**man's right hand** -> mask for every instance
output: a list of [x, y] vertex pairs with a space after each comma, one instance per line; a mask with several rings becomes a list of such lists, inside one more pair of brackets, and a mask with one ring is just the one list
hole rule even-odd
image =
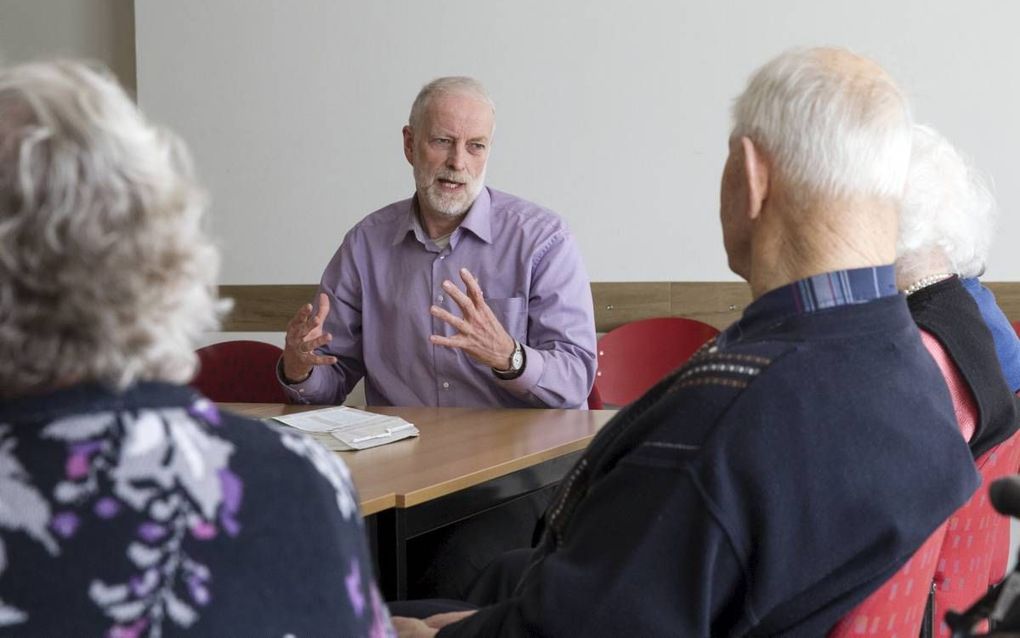
[[326, 293], [320, 293], [317, 313], [313, 316], [312, 304], [304, 304], [288, 324], [283, 355], [283, 365], [284, 381], [291, 383], [298, 383], [308, 378], [315, 365], [331, 365], [337, 362], [337, 357], [317, 355], [314, 350], [331, 342], [332, 335], [323, 333], [322, 327], [329, 310], [329, 301]]

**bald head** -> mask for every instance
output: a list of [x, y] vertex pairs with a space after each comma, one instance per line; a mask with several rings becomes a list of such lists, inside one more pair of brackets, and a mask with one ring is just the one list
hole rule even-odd
[[744, 93], [737, 99], [734, 108], [734, 136], [750, 138], [769, 158], [774, 178], [807, 195], [829, 199], [860, 197], [874, 197], [898, 201], [903, 191], [910, 154], [911, 120], [907, 100], [888, 74], [875, 62], [846, 50], [833, 48], [815, 48], [789, 51], [770, 61], [753, 74]]

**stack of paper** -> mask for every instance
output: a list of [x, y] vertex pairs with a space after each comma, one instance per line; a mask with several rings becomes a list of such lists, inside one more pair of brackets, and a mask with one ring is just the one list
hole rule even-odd
[[377, 414], [342, 406], [273, 417], [277, 421], [304, 431], [317, 434], [327, 434], [340, 443], [328, 447], [341, 450], [359, 450], [377, 446], [418, 435], [419, 431], [414, 425], [399, 417]]

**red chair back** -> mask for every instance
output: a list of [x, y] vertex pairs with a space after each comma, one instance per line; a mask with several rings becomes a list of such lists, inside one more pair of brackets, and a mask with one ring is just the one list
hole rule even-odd
[[929, 537], [913, 555], [890, 579], [838, 622], [828, 633], [826, 638], [854, 638], [862, 636], [899, 636], [912, 638], [920, 634], [933, 575], [935, 571], [940, 549], [946, 536], [946, 522]]
[[598, 385], [593, 385], [591, 392], [589, 395], [587, 403], [589, 410], [600, 410], [604, 408], [604, 404], [598, 389]]
[[275, 345], [256, 341], [239, 340], [218, 343], [198, 349], [200, 368], [191, 385], [213, 402], [287, 403], [287, 399], [276, 376], [276, 367], [283, 350]]
[[595, 390], [605, 403], [620, 406], [628, 404], [640, 397], [658, 381], [685, 362], [700, 346], [720, 333], [715, 327], [696, 320], [679, 317], [668, 317], [640, 320], [623, 325], [605, 334], [598, 342], [598, 369], [595, 382]]
[[996, 479], [1015, 473], [1020, 462], [1020, 433], [1013, 436], [980, 457], [976, 462], [982, 478], [982, 485], [965, 505], [955, 512], [947, 523], [947, 533], [941, 549], [934, 577], [935, 587], [935, 613], [939, 620], [935, 635], [948, 638], [952, 632], [942, 619], [948, 610], [963, 611], [984, 594], [990, 585], [998, 583], [1004, 577], [1009, 548], [1009, 519], [994, 510], [988, 498], [988, 486]]
[[1019, 337], [1020, 335], [1020, 321], [1014, 321], [1013, 320], [1012, 325]]

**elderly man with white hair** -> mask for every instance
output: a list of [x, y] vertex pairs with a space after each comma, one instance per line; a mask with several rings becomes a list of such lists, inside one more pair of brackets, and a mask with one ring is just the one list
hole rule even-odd
[[217, 329], [219, 304], [214, 291], [219, 255], [202, 229], [205, 204], [182, 147], [171, 134], [150, 125], [111, 77], [78, 63], [65, 61], [0, 68], [0, 634], [24, 636], [382, 636], [393, 631], [376, 588], [350, 474], [337, 457], [306, 437], [222, 412], [186, 385], [196, 366], [194, 343], [204, 331]]
[[322, 277], [315, 312], [310, 303], [299, 310], [289, 326], [279, 373], [285, 391], [295, 403], [341, 404], [357, 382], [364, 377], [367, 404], [411, 406], [584, 408], [595, 376], [595, 330], [590, 286], [578, 247], [564, 221], [550, 210], [484, 185], [495, 128], [495, 106], [480, 82], [469, 77], [443, 77], [426, 84], [413, 102], [407, 125], [402, 128], [404, 156], [413, 169], [415, 195], [376, 211], [350, 229]]
[[757, 71], [738, 100], [721, 189], [721, 220], [730, 267], [749, 282], [754, 299], [739, 321], [604, 427], [569, 475], [547, 513], [547, 526], [512, 594], [478, 610], [418, 619], [394, 618], [401, 636], [643, 636], [824, 635], [843, 615], [881, 585], [976, 488], [978, 480], [938, 370], [923, 345], [893, 278], [897, 217], [910, 155], [911, 121], [904, 95], [877, 64], [843, 50], [815, 49], [786, 52]]
[[943, 136], [929, 126], [915, 125], [911, 162], [901, 215], [896, 274], [898, 286], [906, 295], [911, 314], [921, 329], [924, 342], [940, 367], [954, 401], [958, 420], [976, 458], [1017, 431], [1016, 400], [1004, 377], [1004, 369], [1011, 361], [1000, 362], [996, 352], [996, 344], [979, 307], [961, 278], [975, 278], [983, 269], [993, 228], [995, 202], [982, 176]]

